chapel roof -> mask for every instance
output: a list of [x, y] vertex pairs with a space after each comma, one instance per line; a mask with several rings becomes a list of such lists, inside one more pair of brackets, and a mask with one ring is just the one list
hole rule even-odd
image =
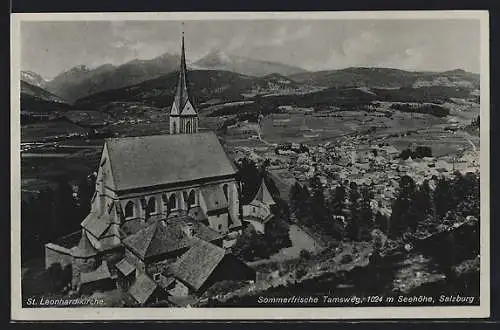
[[[154, 221], [151, 225], [128, 237], [123, 240], [123, 244], [138, 256], [143, 259], [156, 256], [186, 248], [188, 248], [200, 240], [209, 241], [211, 242], [223, 238], [222, 234], [215, 231], [188, 216], [179, 216], [164, 220]], [[192, 237], [187, 235], [184, 229], [188, 225], [192, 225], [193, 233]]]
[[220, 247], [205, 241], [200, 240], [195, 244], [173, 264], [170, 269], [174, 276], [197, 291], [200, 289], [222, 260], [226, 254], [226, 250]]

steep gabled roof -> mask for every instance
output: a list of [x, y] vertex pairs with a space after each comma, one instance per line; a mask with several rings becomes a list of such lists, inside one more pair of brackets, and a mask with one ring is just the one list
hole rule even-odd
[[225, 256], [226, 250], [213, 244], [200, 240], [195, 244], [179, 259], [172, 265], [171, 270], [174, 276], [184, 283], [197, 291], [201, 288], [206, 281]]
[[236, 174], [236, 169], [224, 150], [217, 137], [212, 131], [207, 133], [162, 135], [105, 139], [106, 143], [114, 185], [113, 189], [117, 191], [190, 181]]
[[122, 275], [127, 276], [131, 274], [136, 268], [125, 258], [121, 260], [115, 265], [115, 266]]
[[158, 287], [158, 286], [150, 277], [145, 274], [140, 274], [128, 290], [128, 294], [136, 301], [141, 304], [145, 303], [151, 296]]
[[110, 279], [112, 277], [107, 264], [104, 260], [99, 267], [93, 271], [85, 273], [81, 273], [80, 276], [80, 282], [81, 284], [90, 283], [106, 279]]
[[272, 205], [276, 204], [270, 193], [265, 183], [264, 179], [262, 179], [261, 185], [253, 200], [253, 201], [257, 201], [262, 203], [266, 205]]
[[91, 257], [96, 255], [98, 252], [91, 243], [88, 238], [86, 233], [84, 232], [83, 232], [79, 242], [78, 245], [72, 248], [71, 251], [72, 256], [76, 257], [85, 258]]
[[[143, 259], [160, 255], [189, 247], [200, 240], [210, 241], [214, 241], [222, 238], [222, 235], [188, 216], [179, 216], [164, 220], [156, 221], [147, 227], [132, 235], [123, 240], [123, 244], [129, 249], [133, 251], [136, 255]], [[193, 236], [189, 237], [184, 231], [184, 227], [192, 223], [193, 232]]]
[[82, 221], [81, 226], [88, 232], [98, 239], [102, 236], [105, 231], [110, 227], [111, 221], [109, 215], [105, 212], [102, 214], [98, 214], [94, 212], [90, 212], [84, 220]]

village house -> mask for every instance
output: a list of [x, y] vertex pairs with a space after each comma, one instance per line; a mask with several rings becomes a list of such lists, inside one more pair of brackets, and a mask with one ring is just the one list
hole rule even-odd
[[[95, 193], [91, 201], [91, 211], [81, 224], [81, 237], [77, 245], [72, 248], [62, 247], [52, 243], [46, 244], [46, 269], [57, 263], [72, 264], [73, 289], [88, 288], [97, 283], [108, 285], [111, 278], [139, 304], [143, 304], [160, 299], [161, 293], [173, 296], [185, 296], [198, 293], [215, 280], [229, 276], [250, 279], [254, 276], [245, 264], [226, 254], [226, 249], [234, 244], [242, 228], [239, 200], [239, 189], [236, 179], [236, 169], [213, 132], [198, 133], [198, 115], [190, 99], [187, 86], [184, 41], [183, 36], [181, 61], [177, 89], [169, 115], [170, 125], [170, 134], [106, 139], [98, 167]], [[226, 269], [225, 276], [217, 275], [215, 269]], [[226, 268], [230, 263], [235, 270], [228, 272]]]

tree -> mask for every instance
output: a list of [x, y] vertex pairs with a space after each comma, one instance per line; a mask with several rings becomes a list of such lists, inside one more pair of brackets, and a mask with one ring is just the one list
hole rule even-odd
[[270, 252], [274, 253], [278, 251], [283, 248], [289, 247], [292, 245], [289, 234], [289, 227], [282, 214], [276, 214], [272, 220], [266, 225], [265, 232], [264, 236], [269, 248]]
[[359, 240], [360, 236], [360, 227], [361, 219], [360, 202], [361, 196], [358, 190], [357, 184], [351, 181], [350, 187], [349, 198], [349, 202], [350, 218], [346, 230], [347, 235], [350, 239], [355, 240]]
[[332, 228], [331, 227], [331, 223], [329, 213], [326, 205], [323, 188], [320, 181], [319, 177], [315, 176], [310, 179], [311, 194], [310, 201], [310, 211], [312, 216], [313, 226], [314, 227], [321, 230], [326, 233], [330, 233]]
[[242, 204], [250, 202], [256, 193], [260, 185], [262, 176], [254, 161], [247, 158], [243, 158], [238, 166], [238, 171], [237, 178], [240, 183], [241, 181], [242, 191]]
[[438, 179], [434, 193], [434, 203], [437, 220], [441, 220], [446, 214], [453, 206], [453, 203], [450, 184], [446, 178], [442, 177]]
[[375, 216], [375, 221], [374, 219], [375, 225], [378, 229], [380, 229], [383, 233], [387, 234], [389, 229], [388, 224], [388, 217], [384, 215], [379, 211], [378, 211]]
[[263, 235], [256, 232], [252, 225], [246, 227], [242, 234], [232, 248], [232, 252], [238, 257], [244, 260], [252, 261], [256, 259], [269, 257], [270, 253], [269, 252], [270, 250]]
[[368, 187], [364, 186], [361, 189], [360, 213], [359, 222], [359, 232], [358, 237], [364, 240], [370, 238], [370, 234], [374, 227], [374, 217], [373, 212], [371, 206], [371, 201], [373, 197], [373, 193], [369, 189]]
[[416, 225], [416, 217], [414, 205], [416, 186], [414, 180], [405, 174], [400, 180], [397, 199], [393, 202], [390, 225], [391, 227], [391, 236], [396, 237], [402, 234]]
[[432, 217], [434, 213], [432, 202], [431, 191], [428, 180], [424, 180], [424, 181], [416, 193], [415, 201], [414, 206], [415, 204], [414, 210], [416, 214], [416, 218], [417, 224], [421, 223], [430, 217]]

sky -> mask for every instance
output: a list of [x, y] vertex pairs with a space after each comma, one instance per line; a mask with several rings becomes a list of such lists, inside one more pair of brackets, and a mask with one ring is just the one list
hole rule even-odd
[[308, 70], [324, 70], [358, 66], [388, 67], [416, 71], [420, 70], [441, 71], [459, 68], [476, 73], [480, 71], [480, 27], [478, 19], [375, 20], [357, 19], [331, 20], [300, 20], [212, 21], [206, 20], [186, 21], [183, 29], [180, 21], [89, 21], [21, 22], [21, 69], [36, 72], [46, 79], [50, 79], [60, 73], [77, 65], [86, 65], [92, 68], [107, 63], [119, 65], [134, 59], [150, 59], [165, 53], [179, 53], [181, 29], [185, 31], [186, 55], [188, 62], [193, 62], [213, 51], [221, 51], [226, 53], [260, 60], [275, 61], [304, 68]]

